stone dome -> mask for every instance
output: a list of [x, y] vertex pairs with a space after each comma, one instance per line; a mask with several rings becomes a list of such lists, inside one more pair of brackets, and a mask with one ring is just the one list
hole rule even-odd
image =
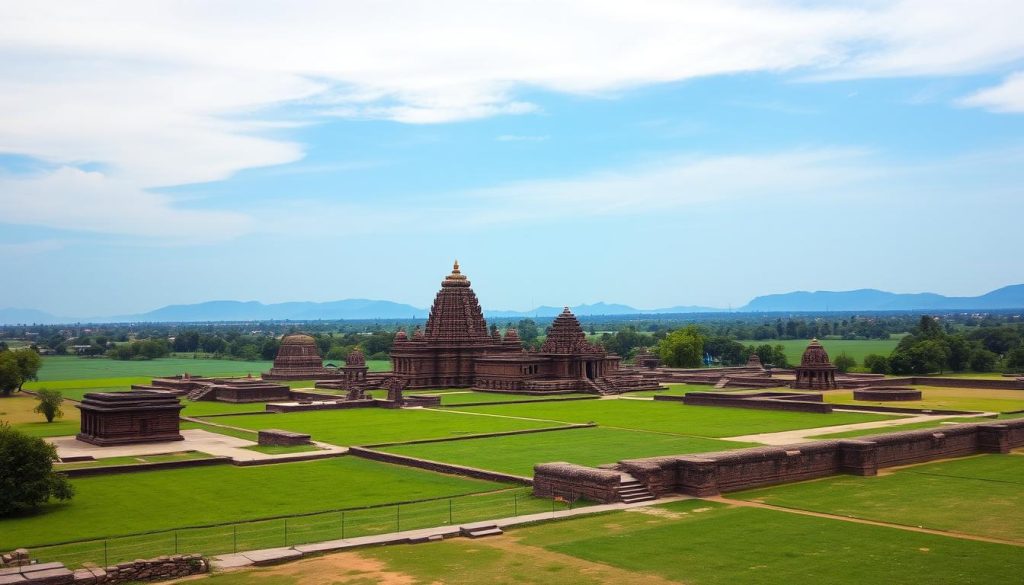
[[393, 341], [397, 343], [401, 342], [405, 342], [409, 339], [405, 331], [400, 329], [396, 333]]
[[281, 341], [281, 345], [316, 345], [315, 339], [310, 335], [299, 333], [285, 335]]
[[520, 342], [520, 338], [519, 338], [517, 330], [513, 327], [509, 327], [506, 331], [503, 339], [507, 342]]
[[298, 369], [319, 369], [323, 367], [319, 349], [314, 338], [305, 334], [298, 333], [287, 335], [282, 338], [280, 347], [274, 360], [273, 369], [293, 370]]
[[827, 352], [816, 338], [809, 343], [802, 356], [800, 366], [827, 366], [831, 365]]

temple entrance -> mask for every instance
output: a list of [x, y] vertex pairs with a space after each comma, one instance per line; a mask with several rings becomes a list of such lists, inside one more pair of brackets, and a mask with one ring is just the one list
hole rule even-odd
[[594, 364], [590, 360], [585, 363], [585, 377], [588, 379], [595, 379]]

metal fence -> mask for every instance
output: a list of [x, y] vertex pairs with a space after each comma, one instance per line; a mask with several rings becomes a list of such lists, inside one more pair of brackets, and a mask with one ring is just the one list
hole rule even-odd
[[573, 507], [573, 502], [533, 498], [528, 488], [482, 494], [373, 507], [347, 509], [202, 527], [194, 527], [57, 544], [31, 547], [32, 557], [45, 562], [59, 561], [72, 568], [88, 563], [104, 567], [114, 564], [164, 555], [194, 553], [212, 555], [382, 534], [401, 531], [451, 525], [569, 509]]

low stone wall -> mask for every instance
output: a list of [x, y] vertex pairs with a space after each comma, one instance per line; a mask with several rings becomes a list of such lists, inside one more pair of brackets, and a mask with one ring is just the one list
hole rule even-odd
[[[821, 441], [783, 446], [760, 447], [721, 452], [668, 456], [621, 461], [613, 468], [627, 473], [643, 483], [649, 491], [658, 496], [679, 492], [696, 496], [707, 496], [726, 492], [817, 478], [842, 473], [868, 476], [877, 475], [878, 469], [981, 453], [1008, 453], [1011, 449], [1024, 447], [1024, 419], [945, 426], [941, 428], [873, 435], [854, 439]], [[535, 486], [541, 472], [560, 490], [581, 493], [599, 488], [594, 483], [607, 476], [606, 470], [565, 468], [563, 463], [538, 465], [535, 469]], [[584, 470], [601, 473], [588, 474]]]
[[361, 447], [349, 447], [348, 455], [389, 463], [444, 473], [503, 483], [515, 483], [523, 485], [531, 485], [533, 481], [531, 478], [497, 472], [471, 467], [445, 463], [408, 456], [378, 451]]
[[18, 567], [31, 563], [28, 549], [20, 548], [10, 552], [0, 555], [0, 568]]
[[732, 407], [784, 411], [795, 411], [827, 414], [833, 412], [833, 405], [822, 402], [820, 396], [807, 395], [805, 399], [796, 399], [789, 395], [771, 396], [769, 392], [764, 395], [731, 395], [702, 392], [691, 392], [683, 396], [682, 403], [689, 405]]
[[127, 583], [162, 581], [180, 578], [210, 572], [209, 563], [202, 555], [196, 554], [163, 556], [153, 559], [127, 562], [102, 568], [95, 567], [79, 569], [72, 571], [59, 562], [43, 563], [0, 569], [0, 583], [24, 585], [117, 585]]
[[76, 469], [56, 470], [72, 478], [150, 471], [232, 464], [232, 458], [224, 456], [215, 456], [201, 459], [188, 459], [177, 461], [169, 461], [98, 467], [88, 467]]
[[911, 376], [899, 378], [886, 378], [885, 383], [892, 385], [918, 385], [944, 387], [990, 389], [1024, 390], [1024, 380], [1018, 379], [994, 379], [937, 377]]
[[262, 429], [258, 431], [258, 444], [264, 446], [288, 446], [307, 445], [311, 444], [311, 435], [307, 434], [277, 429]]
[[581, 497], [600, 502], [614, 502], [619, 500], [617, 489], [621, 482], [622, 476], [620, 472], [616, 471], [592, 468], [564, 462], [552, 462], [534, 466], [533, 495], [540, 497], [558, 497], [571, 501]]
[[854, 400], [869, 401], [920, 401], [922, 398], [922, 391], [911, 387], [899, 386], [870, 386], [865, 388], [855, 389], [853, 393]]

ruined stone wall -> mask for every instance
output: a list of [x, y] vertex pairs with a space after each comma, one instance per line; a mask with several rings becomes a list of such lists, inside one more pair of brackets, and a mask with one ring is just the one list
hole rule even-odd
[[[683, 396], [682, 402], [688, 405], [717, 406], [747, 408], [769, 410], [820, 413], [830, 413], [834, 410], [832, 405], [821, 401], [821, 397], [807, 396], [805, 400], [798, 400], [790, 398], [768, 397], [747, 397], [699, 392], [692, 392]], [[655, 396], [655, 400], [668, 397]]]
[[[118, 585], [128, 583], [162, 581], [180, 578], [209, 572], [210, 568], [207, 560], [200, 554], [163, 556], [152, 559], [127, 562], [102, 568], [97, 567], [83, 568], [72, 571], [59, 562], [28, 564], [0, 569], [0, 583], [16, 583], [26, 585]], [[24, 551], [26, 560], [28, 551]], [[22, 548], [15, 552], [23, 552]]]
[[581, 497], [591, 500], [604, 503], [619, 501], [617, 488], [621, 482], [621, 472], [592, 468], [564, 462], [555, 462], [536, 465], [534, 469], [533, 494], [539, 497], [559, 497], [572, 501]]

